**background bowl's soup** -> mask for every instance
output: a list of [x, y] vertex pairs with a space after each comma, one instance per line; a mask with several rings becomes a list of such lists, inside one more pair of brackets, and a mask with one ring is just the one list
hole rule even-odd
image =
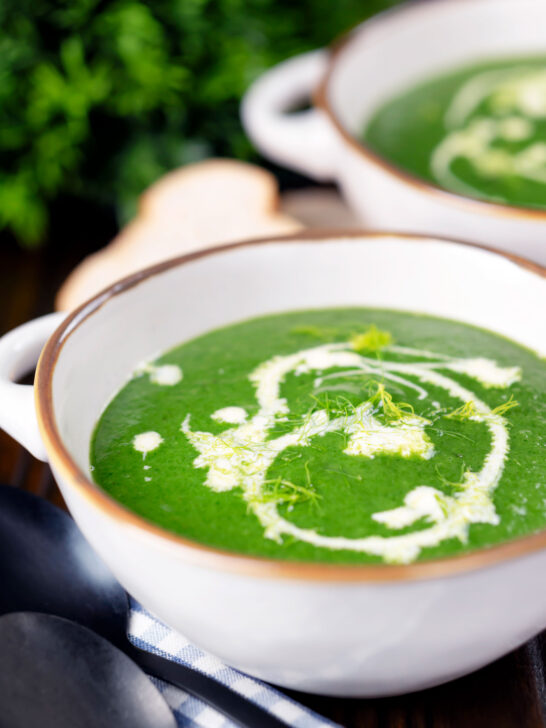
[[546, 56], [527, 58], [523, 57], [470, 64], [450, 70], [400, 90], [380, 106], [365, 124], [363, 140], [374, 151], [406, 171], [456, 193], [483, 198], [490, 201], [546, 209]]
[[96, 482], [131, 509], [170, 530], [206, 544], [240, 552], [283, 559], [332, 562], [403, 562], [461, 553], [545, 528], [546, 522], [546, 471], [543, 454], [546, 413], [546, 363], [528, 350], [493, 333], [450, 320], [389, 310], [350, 308], [285, 313], [254, 319], [216, 330], [178, 346], [153, 362], [141, 364], [104, 411], [93, 438], [91, 458]]

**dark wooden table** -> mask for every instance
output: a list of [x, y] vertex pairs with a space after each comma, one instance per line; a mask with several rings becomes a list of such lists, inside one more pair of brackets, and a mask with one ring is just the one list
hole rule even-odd
[[[296, 699], [347, 728], [541, 728], [546, 725], [546, 690], [545, 679], [546, 637], [545, 633], [521, 648], [482, 670], [450, 684], [416, 694], [387, 699], [367, 700], [336, 699], [293, 693]], [[85, 253], [96, 246], [96, 238], [91, 230], [80, 231], [77, 237], [70, 236], [39, 252], [23, 252], [11, 244], [0, 241], [0, 334], [29, 319], [52, 310], [54, 294], [68, 272]], [[35, 460], [6, 434], [0, 431], [0, 482], [31, 491], [59, 505], [64, 505], [48, 466]], [[545, 578], [545, 574], [537, 574], [537, 579]]]

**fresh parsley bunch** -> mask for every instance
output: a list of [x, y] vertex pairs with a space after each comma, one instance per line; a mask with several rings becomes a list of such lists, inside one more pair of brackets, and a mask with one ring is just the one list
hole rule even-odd
[[237, 106], [248, 84], [268, 67], [286, 57], [327, 43], [337, 34], [395, 0], [156, 0], [152, 3], [136, 0], [1, 0], [0, 13], [0, 229], [9, 229], [22, 244], [35, 245], [46, 239], [50, 204], [64, 194], [116, 206], [122, 220], [132, 216], [137, 195], [166, 170], [214, 154], [250, 159], [254, 156], [240, 126]]

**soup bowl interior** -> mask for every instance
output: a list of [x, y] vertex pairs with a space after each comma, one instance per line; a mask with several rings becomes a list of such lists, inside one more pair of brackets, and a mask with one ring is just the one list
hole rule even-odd
[[488, 251], [455, 243], [399, 236], [380, 235], [314, 238], [244, 244], [159, 266], [155, 272], [134, 277], [80, 309], [69, 326], [52, 376], [52, 402], [57, 431], [68, 454], [83, 473], [90, 476], [89, 447], [94, 427], [108, 401], [127, 382], [137, 365], [180, 343], [212, 329], [251, 317], [282, 311], [345, 306], [369, 306], [421, 312], [456, 319], [495, 331], [536, 350], [544, 345], [544, 331], [537, 324], [537, 314], [546, 307], [544, 282], [532, 272]]
[[546, 45], [546, 5], [538, 0], [444, 0], [440, 2], [425, 2], [421, 0], [383, 14], [355, 29], [338, 52], [330, 72], [326, 86], [326, 100], [341, 126], [355, 138], [359, 138], [365, 124], [378, 107], [393, 96], [430, 77], [466, 64], [491, 59], [544, 53]]

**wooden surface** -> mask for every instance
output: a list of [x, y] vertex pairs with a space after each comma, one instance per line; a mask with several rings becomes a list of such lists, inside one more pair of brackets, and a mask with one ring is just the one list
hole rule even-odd
[[[477, 673], [442, 687], [416, 694], [394, 698], [374, 700], [344, 700], [293, 693], [295, 698], [347, 728], [540, 728], [546, 725], [546, 688], [545, 683], [546, 633], [518, 650]], [[77, 261], [93, 248], [92, 231], [84, 231], [89, 239], [70, 236], [69, 240], [57, 240], [55, 247], [36, 253], [23, 252], [0, 240], [0, 334], [29, 319], [52, 310], [55, 292], [64, 278]], [[31, 491], [62, 506], [62, 500], [47, 466], [35, 460], [4, 433], [0, 431], [0, 481]], [[537, 579], [545, 578], [545, 574], [537, 574]]]

